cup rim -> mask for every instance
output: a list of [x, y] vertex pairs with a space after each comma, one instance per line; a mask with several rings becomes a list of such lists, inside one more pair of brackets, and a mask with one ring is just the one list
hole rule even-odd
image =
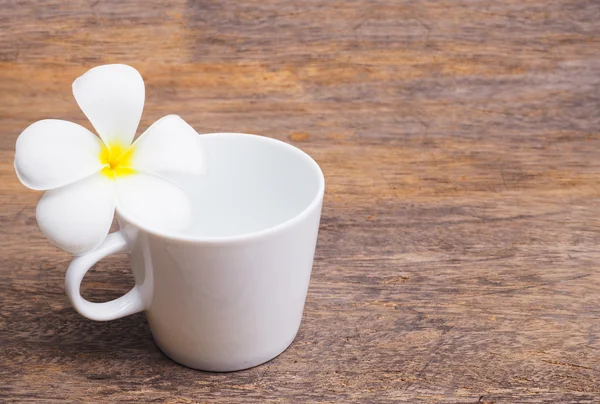
[[302, 150], [295, 146], [280, 140], [260, 135], [242, 133], [226, 132], [218, 132], [214, 133], [200, 134], [201, 137], [210, 136], [251, 137], [256, 141], [275, 144], [279, 147], [286, 148], [297, 155], [307, 163], [317, 175], [319, 183], [317, 191], [312, 199], [301, 212], [282, 222], [264, 229], [243, 234], [228, 236], [219, 236], [211, 237], [182, 234], [173, 230], [164, 230], [158, 229], [141, 221], [122, 211], [117, 211], [117, 216], [126, 222], [150, 234], [179, 242], [185, 242], [203, 244], [220, 244], [242, 242], [250, 241], [268, 236], [284, 230], [303, 220], [307, 216], [321, 203], [324, 195], [325, 182], [324, 175], [319, 165], [312, 157]]

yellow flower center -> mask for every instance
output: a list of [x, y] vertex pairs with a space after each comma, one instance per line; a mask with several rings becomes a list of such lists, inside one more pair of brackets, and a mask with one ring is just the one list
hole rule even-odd
[[134, 149], [130, 147], [127, 148], [116, 142], [112, 142], [107, 145], [104, 145], [99, 156], [100, 162], [106, 166], [100, 171], [106, 176], [112, 179], [116, 179], [116, 177], [134, 174], [135, 170], [130, 167]]

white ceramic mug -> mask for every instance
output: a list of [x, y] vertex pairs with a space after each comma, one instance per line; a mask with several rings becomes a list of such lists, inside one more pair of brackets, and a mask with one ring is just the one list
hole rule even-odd
[[[118, 214], [120, 230], [109, 235], [99, 248], [73, 260], [66, 273], [66, 292], [72, 304], [79, 313], [88, 318], [101, 321], [114, 319], [145, 310], [154, 339], [163, 352], [177, 362], [189, 367], [210, 371], [233, 371], [256, 366], [277, 356], [291, 344], [299, 329], [313, 262], [324, 190], [324, 178], [321, 170], [313, 159], [297, 148], [280, 141], [255, 135], [220, 133], [201, 136], [207, 150], [208, 172], [205, 176], [175, 179], [191, 194], [196, 217], [189, 233], [172, 233], [154, 230], [122, 213]], [[116, 253], [129, 253], [136, 285], [126, 295], [107, 303], [92, 303], [80, 296], [80, 285], [87, 271], [102, 258]]]

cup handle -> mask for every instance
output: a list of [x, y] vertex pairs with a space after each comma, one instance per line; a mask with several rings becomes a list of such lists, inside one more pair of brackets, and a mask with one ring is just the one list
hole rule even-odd
[[66, 273], [65, 284], [66, 293], [73, 307], [83, 316], [92, 320], [99, 321], [106, 321], [116, 319], [142, 311], [145, 309], [141, 291], [138, 285], [134, 286], [128, 293], [114, 300], [103, 303], [96, 303], [90, 302], [83, 298], [80, 293], [80, 285], [85, 275], [91, 267], [103, 258], [113, 254], [124, 253], [129, 252], [129, 246], [121, 230], [108, 235], [103, 242], [97, 249], [73, 259], [68, 268]]

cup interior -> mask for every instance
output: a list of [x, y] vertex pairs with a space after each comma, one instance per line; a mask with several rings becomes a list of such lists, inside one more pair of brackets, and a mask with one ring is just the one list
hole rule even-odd
[[207, 152], [207, 172], [199, 176], [178, 175], [170, 178], [190, 195], [193, 205], [193, 217], [191, 225], [186, 231], [186, 235], [196, 238], [218, 238], [245, 235], [262, 231], [279, 225], [299, 215], [313, 203], [322, 196], [324, 185], [323, 175], [317, 164], [305, 153], [293, 146], [277, 140], [261, 136], [226, 133], [200, 135]]

